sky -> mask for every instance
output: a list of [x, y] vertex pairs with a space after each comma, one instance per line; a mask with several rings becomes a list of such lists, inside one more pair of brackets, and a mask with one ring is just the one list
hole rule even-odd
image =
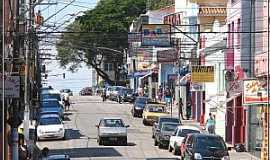
[[[74, 20], [76, 16], [72, 16], [69, 14], [76, 15], [83, 15], [82, 11], [90, 10], [95, 7], [98, 0], [43, 0], [42, 4], [43, 3], [51, 3], [52, 5], [40, 5], [35, 8], [36, 13], [39, 9], [45, 21], [44, 23], [45, 27], [40, 28], [40, 30], [50, 31], [53, 27], [48, 28], [46, 27], [55, 25], [56, 27], [61, 26], [56, 30], [63, 31], [66, 26]], [[46, 63], [46, 69], [49, 71], [47, 80], [44, 82], [48, 83], [43, 85], [51, 86], [56, 89], [60, 90], [61, 89], [68, 88], [72, 90], [75, 94], [79, 92], [83, 87], [92, 86], [91, 80], [92, 72], [87, 66], [83, 65], [78, 71], [79, 72], [72, 73], [60, 67], [57, 61], [53, 60]], [[55, 46], [45, 44], [40, 47], [42, 53], [48, 53], [56, 55], [57, 53]], [[63, 73], [65, 73], [65, 79], [63, 79]], [[56, 5], [52, 3], [57, 3]], [[67, 6], [70, 2], [71, 4]], [[55, 15], [53, 14], [58, 13]], [[49, 19], [47, 18], [52, 17]]]

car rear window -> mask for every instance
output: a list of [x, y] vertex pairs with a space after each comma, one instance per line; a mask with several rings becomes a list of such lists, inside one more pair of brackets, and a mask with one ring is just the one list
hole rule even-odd
[[202, 146], [207, 149], [225, 150], [226, 148], [226, 146], [222, 138], [220, 137], [204, 136], [206, 137], [197, 137], [197, 148], [201, 148]]
[[151, 112], [157, 112], [158, 113], [165, 112], [165, 107], [159, 106], [148, 106], [148, 111]]
[[178, 125], [179, 124], [172, 124], [174, 123], [171, 124], [163, 123], [162, 128], [161, 130], [164, 131], [175, 131], [175, 130]]
[[41, 107], [47, 107], [45, 108], [50, 107], [60, 107], [60, 105], [58, 101], [44, 101], [41, 103]]
[[57, 99], [58, 101], [62, 101], [61, 100], [60, 94], [42, 94], [41, 97], [42, 101], [44, 99]]
[[54, 125], [61, 124], [61, 122], [59, 118], [53, 117], [50, 117], [46, 118], [41, 118], [39, 121], [41, 126], [42, 125]]
[[121, 119], [105, 119], [104, 122], [104, 126], [107, 127], [124, 127], [124, 125]]
[[179, 131], [177, 136], [184, 137], [188, 134], [195, 133], [200, 133], [200, 131], [189, 129], [181, 129], [183, 130]]
[[147, 102], [147, 98], [137, 98], [136, 101], [136, 103], [141, 103], [146, 104]]

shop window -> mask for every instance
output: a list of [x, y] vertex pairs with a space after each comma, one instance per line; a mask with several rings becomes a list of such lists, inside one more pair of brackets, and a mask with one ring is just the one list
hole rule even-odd
[[104, 70], [107, 71], [112, 71], [113, 69], [113, 64], [111, 63], [105, 63], [104, 66]]

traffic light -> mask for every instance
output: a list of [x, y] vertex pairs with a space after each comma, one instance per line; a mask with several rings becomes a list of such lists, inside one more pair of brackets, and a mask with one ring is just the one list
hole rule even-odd
[[65, 79], [65, 73], [63, 73], [63, 79]]
[[48, 74], [45, 74], [44, 77], [46, 80], [48, 76]]

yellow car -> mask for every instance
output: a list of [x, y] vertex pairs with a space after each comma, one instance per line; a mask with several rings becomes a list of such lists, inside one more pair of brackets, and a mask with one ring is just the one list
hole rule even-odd
[[153, 123], [157, 121], [159, 116], [168, 116], [169, 114], [169, 112], [167, 112], [166, 105], [164, 104], [153, 104], [149, 103], [151, 104], [147, 104], [144, 109], [142, 117], [143, 117], [143, 124], [146, 125], [146, 124], [153, 125]]

